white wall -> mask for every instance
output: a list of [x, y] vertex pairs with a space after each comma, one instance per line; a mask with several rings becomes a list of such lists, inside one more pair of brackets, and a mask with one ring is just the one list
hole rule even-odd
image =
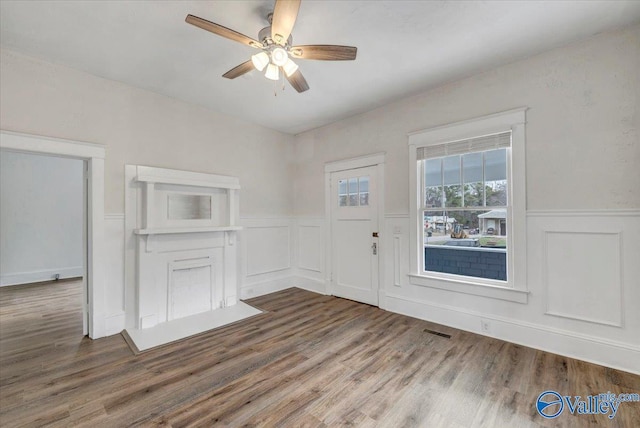
[[240, 177], [242, 189], [240, 204], [240, 215], [290, 215], [294, 204], [290, 185], [293, 136], [288, 135], [164, 96], [58, 65], [42, 61], [4, 49], [0, 53], [0, 126], [5, 130], [106, 145], [105, 213], [124, 213], [124, 164], [136, 164]]
[[57, 274], [62, 278], [83, 276], [83, 161], [79, 160], [35, 155], [5, 151], [0, 152], [0, 286], [50, 280]]
[[[378, 109], [296, 136], [295, 211], [297, 217], [322, 217], [324, 213], [324, 163], [379, 152], [386, 152], [385, 177], [386, 216], [381, 225], [381, 237], [383, 306], [391, 310], [480, 333], [480, 319], [490, 320], [491, 335], [511, 341], [640, 373], [640, 266], [640, 141], [640, 25], [620, 31], [604, 34], [438, 88]], [[516, 108], [528, 106], [526, 132], [527, 224], [527, 305], [410, 284], [407, 275], [409, 271], [409, 214], [408, 133]], [[564, 259], [559, 261], [558, 240], [572, 245], [562, 246]]]
[[293, 208], [292, 178], [293, 143], [294, 137], [171, 98], [3, 49], [0, 53], [0, 127], [5, 130], [105, 145], [106, 150], [105, 167], [105, 189], [106, 289], [104, 299], [106, 304], [105, 321], [107, 334], [119, 333], [124, 327], [125, 317], [124, 266], [124, 164], [136, 164], [240, 177], [240, 215], [273, 218], [289, 218]]

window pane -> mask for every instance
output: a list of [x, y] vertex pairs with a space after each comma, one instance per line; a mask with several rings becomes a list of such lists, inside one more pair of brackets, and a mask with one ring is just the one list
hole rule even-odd
[[368, 192], [364, 193], [361, 192], [359, 195], [360, 197], [360, 205], [363, 206], [368, 206], [369, 204], [369, 194]]
[[445, 204], [446, 207], [462, 207], [462, 187], [459, 185], [451, 185], [449, 186], [444, 186], [444, 190]]
[[441, 186], [442, 184], [441, 158], [436, 159], [428, 159], [424, 161], [425, 183], [425, 187]]
[[465, 183], [464, 188], [464, 203], [466, 207], [472, 207], [483, 206], [484, 202], [484, 187], [482, 182], [477, 182], [473, 183]]
[[485, 152], [485, 182], [501, 180], [506, 180], [506, 149], [499, 149]]
[[347, 190], [347, 181], [345, 180], [339, 180], [339, 186], [338, 194], [341, 195], [345, 195], [348, 193]]
[[339, 180], [338, 187], [339, 206], [347, 206], [348, 204], [348, 183], [346, 179], [342, 179], [344, 180]]
[[460, 155], [450, 156], [443, 158], [444, 181], [444, 185], [455, 185], [461, 183], [460, 170]]
[[463, 171], [464, 183], [472, 183], [479, 182], [483, 181], [483, 172], [482, 167], [483, 157], [481, 152], [476, 153], [471, 153], [463, 155], [462, 159], [463, 165]]
[[359, 177], [359, 192], [361, 193], [370, 191], [369, 190], [369, 176]]
[[506, 234], [506, 210], [494, 210], [462, 211], [452, 210], [424, 211], [424, 271], [440, 272], [472, 277], [477, 277], [507, 281], [506, 256], [507, 239]]
[[358, 178], [350, 178], [348, 181], [348, 188], [349, 192], [348, 205], [351, 206], [357, 206], [358, 204]]
[[348, 183], [349, 189], [349, 194], [354, 194], [358, 193], [358, 179], [356, 178], [350, 178]]
[[494, 210], [484, 211], [478, 215], [479, 229], [480, 234], [485, 238], [481, 243], [483, 246], [498, 247], [506, 247], [506, 221], [507, 213], [506, 209], [496, 209]]
[[507, 185], [506, 162], [506, 149], [499, 149], [485, 152], [485, 180], [486, 206], [503, 206], [507, 205]]
[[425, 190], [425, 207], [442, 207], [442, 186], [436, 186], [434, 187], [427, 187]]
[[450, 156], [443, 158], [444, 191], [444, 202], [446, 207], [462, 207], [462, 201], [461, 175], [460, 164], [460, 158], [459, 154], [454, 156]]
[[497, 180], [495, 181], [487, 182], [485, 187], [486, 195], [486, 206], [507, 206], [507, 180]]
[[424, 245], [440, 245], [446, 241], [447, 232], [449, 231], [451, 227], [449, 218], [444, 211], [424, 211]]

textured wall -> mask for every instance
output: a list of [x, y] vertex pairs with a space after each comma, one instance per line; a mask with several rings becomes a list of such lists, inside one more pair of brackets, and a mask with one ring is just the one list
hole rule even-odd
[[240, 209], [242, 215], [288, 215], [292, 212], [291, 159], [293, 137], [217, 113], [164, 96], [14, 53], [2, 49], [0, 67], [0, 121], [2, 129], [33, 134], [101, 144], [106, 145], [106, 159], [105, 208], [107, 213], [122, 213], [124, 209], [124, 164], [137, 164], [218, 174], [238, 176], [242, 185]]
[[528, 209], [619, 209], [640, 207], [640, 148], [639, 140], [640, 114], [637, 107], [640, 96], [640, 25], [621, 31], [604, 34], [438, 88], [327, 126], [296, 136], [296, 155], [298, 163], [295, 184], [295, 212], [301, 215], [322, 215], [324, 210], [322, 198], [324, 163], [376, 152], [386, 152], [386, 213], [408, 213], [407, 133], [524, 106], [528, 107], [526, 135], [526, 168]]

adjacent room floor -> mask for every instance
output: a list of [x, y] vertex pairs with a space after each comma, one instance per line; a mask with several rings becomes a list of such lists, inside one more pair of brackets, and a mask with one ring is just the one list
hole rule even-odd
[[134, 356], [120, 334], [94, 341], [82, 337], [81, 282], [63, 282], [0, 288], [0, 423], [3, 427], [57, 425], [128, 426], [132, 425], [197, 426], [409, 426], [449, 427], [586, 426], [631, 426], [640, 419], [640, 403], [622, 403], [613, 421], [602, 415], [573, 415], [566, 413], [549, 422], [538, 415], [534, 405], [539, 393], [549, 389], [576, 396], [608, 392], [640, 392], [640, 377], [622, 372], [395, 314], [351, 301], [295, 289], [290, 289], [246, 301], [267, 312], [250, 319]]

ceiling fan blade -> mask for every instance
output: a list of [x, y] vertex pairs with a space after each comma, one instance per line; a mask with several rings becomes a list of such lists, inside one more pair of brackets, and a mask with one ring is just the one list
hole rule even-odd
[[357, 48], [349, 46], [329, 45], [301, 45], [291, 47], [290, 53], [294, 58], [320, 60], [355, 60], [357, 53]]
[[305, 91], [309, 89], [309, 86], [306, 80], [300, 71], [298, 70], [290, 76], [287, 76], [281, 66], [281, 71], [292, 86], [296, 91], [300, 93]]
[[255, 68], [251, 60], [249, 60], [235, 67], [224, 74], [223, 77], [230, 79], [233, 79], [245, 74]]
[[190, 24], [223, 37], [255, 48], [262, 49], [262, 44], [255, 40], [245, 35], [220, 25], [198, 17], [190, 14], [186, 17], [185, 21]]
[[284, 46], [295, 24], [300, 5], [300, 0], [276, 0], [274, 10], [272, 17], [271, 29], [272, 33], [271, 35], [274, 42], [280, 45]]

